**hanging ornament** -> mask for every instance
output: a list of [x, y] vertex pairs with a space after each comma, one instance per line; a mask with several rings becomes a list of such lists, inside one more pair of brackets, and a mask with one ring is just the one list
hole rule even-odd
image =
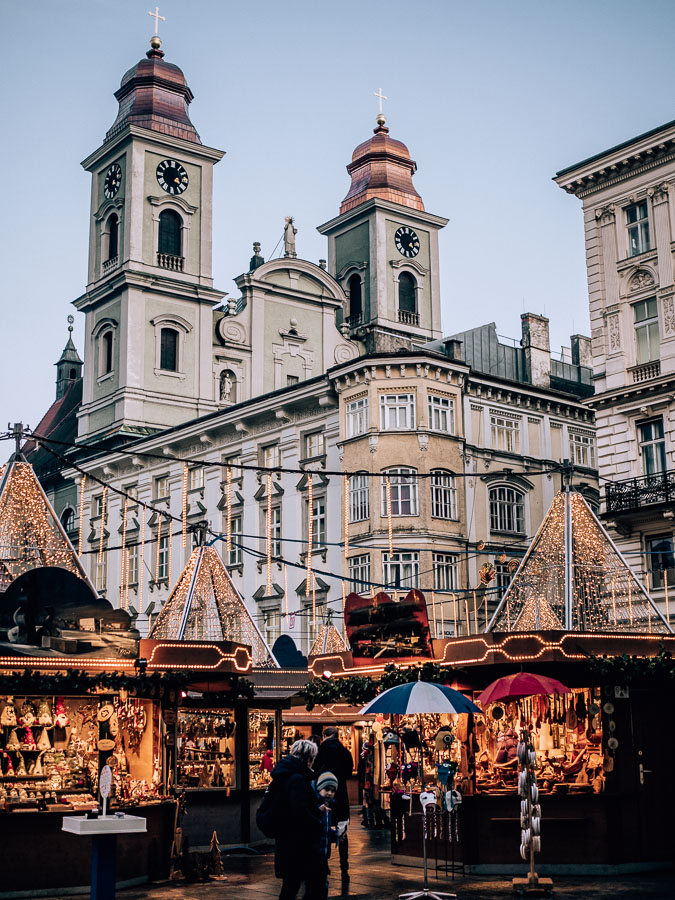
[[494, 565], [490, 563], [486, 563], [480, 568], [479, 575], [482, 584], [489, 585], [493, 581], [496, 576], [496, 569]]
[[80, 482], [79, 514], [78, 552], [78, 555], [82, 556], [83, 540], [84, 512], [85, 495], [86, 475], [83, 475]]
[[502, 565], [507, 562], [507, 557], [506, 553], [502, 552], [497, 558], [497, 562]]
[[484, 550], [485, 546], [486, 546], [485, 541], [481, 539], [482, 540], [479, 540], [476, 546], [477, 546], [477, 550], [480, 551]]
[[308, 496], [308, 524], [307, 531], [308, 535], [307, 554], [306, 589], [305, 596], [309, 597], [311, 589], [312, 569], [313, 521], [312, 523], [313, 502], [313, 478], [311, 473], [309, 473], [307, 484]]
[[187, 521], [188, 503], [187, 498], [188, 476], [188, 464], [184, 462], [182, 485], [182, 546], [186, 548], [187, 540]]

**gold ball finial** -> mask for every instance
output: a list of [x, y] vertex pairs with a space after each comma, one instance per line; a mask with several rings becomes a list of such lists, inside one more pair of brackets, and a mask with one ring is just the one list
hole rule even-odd
[[376, 118], [376, 122], [378, 126], [384, 126], [386, 123], [386, 118], [384, 114], [380, 113], [381, 114], [378, 114]]
[[161, 40], [158, 35], [154, 35], [150, 41], [150, 45], [153, 50], [159, 50], [161, 47]]

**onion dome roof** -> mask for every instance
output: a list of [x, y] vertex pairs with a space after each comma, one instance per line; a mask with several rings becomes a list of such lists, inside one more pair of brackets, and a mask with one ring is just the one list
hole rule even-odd
[[424, 211], [424, 203], [412, 184], [412, 177], [417, 167], [405, 144], [390, 137], [384, 116], [380, 114], [377, 118], [377, 126], [374, 130], [374, 136], [356, 147], [352, 155], [352, 161], [346, 168], [352, 179], [350, 188], [340, 207], [340, 215], [372, 198], [379, 198], [418, 210]]
[[165, 62], [160, 39], [156, 36], [151, 39], [151, 48], [143, 59], [125, 73], [115, 96], [119, 103], [118, 116], [106, 136], [106, 140], [110, 140], [128, 125], [134, 125], [196, 143], [201, 143], [198, 133], [190, 121], [188, 107], [193, 97], [182, 70], [176, 65]]

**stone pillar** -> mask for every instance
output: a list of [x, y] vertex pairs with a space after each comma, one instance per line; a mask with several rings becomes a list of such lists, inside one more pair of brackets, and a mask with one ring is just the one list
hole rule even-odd
[[648, 193], [652, 200], [654, 227], [654, 241], [656, 245], [659, 275], [659, 286], [663, 289], [673, 284], [673, 264], [672, 260], [668, 197], [669, 191], [669, 185], [665, 182], [649, 189]]
[[526, 371], [531, 384], [536, 386], [550, 388], [551, 357], [550, 352], [549, 327], [549, 318], [531, 313], [525, 313], [521, 315], [522, 331], [522, 338], [521, 342], [525, 352]]

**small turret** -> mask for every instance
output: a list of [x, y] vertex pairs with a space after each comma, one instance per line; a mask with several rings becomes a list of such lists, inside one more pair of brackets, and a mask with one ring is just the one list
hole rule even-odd
[[82, 376], [82, 372], [83, 362], [80, 358], [72, 339], [73, 325], [74, 319], [72, 315], [68, 315], [68, 328], [69, 336], [60, 358], [57, 363], [56, 399], [59, 400], [66, 392], [71, 384], [79, 380]]

